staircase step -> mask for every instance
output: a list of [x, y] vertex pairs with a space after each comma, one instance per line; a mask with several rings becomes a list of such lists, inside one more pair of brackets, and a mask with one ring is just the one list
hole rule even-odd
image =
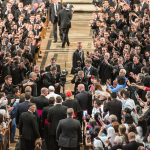
[[75, 11], [73, 12], [81, 12], [79, 13], [86, 12], [90, 12], [90, 13], [94, 11], [95, 11], [95, 9], [94, 5], [90, 4], [75, 4], [72, 6], [74, 6], [73, 10]]
[[62, 1], [70, 4], [81, 4], [82, 3], [87, 4], [91, 4], [92, 2], [92, 0], [64, 0]]

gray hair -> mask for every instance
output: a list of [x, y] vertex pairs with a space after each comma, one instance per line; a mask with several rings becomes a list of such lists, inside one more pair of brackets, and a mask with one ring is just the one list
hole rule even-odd
[[34, 69], [36, 68], [40, 69], [40, 66], [36, 65], [35, 64]]
[[122, 71], [123, 71], [123, 72], [126, 76], [126, 70], [124, 69], [119, 70]]
[[35, 76], [35, 72], [31, 72], [29, 75], [29, 78], [33, 78], [31, 77]]
[[107, 98], [111, 97], [109, 96], [111, 95], [107, 92], [102, 92], [101, 95]]
[[116, 141], [117, 145], [122, 145], [122, 138], [118, 136], [116, 136], [114, 140]]
[[113, 122], [117, 121], [117, 116], [115, 115], [111, 115], [110, 114], [109, 119]]
[[143, 75], [145, 74], [140, 73], [138, 74], [140, 79], [143, 81], [145, 76]]

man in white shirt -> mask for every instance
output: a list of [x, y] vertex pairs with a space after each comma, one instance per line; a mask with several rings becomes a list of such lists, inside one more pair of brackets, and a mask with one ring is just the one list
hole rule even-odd
[[95, 99], [94, 102], [94, 106], [92, 110], [92, 117], [94, 120], [94, 117], [97, 112], [101, 113], [101, 107], [100, 109], [101, 105], [101, 101], [99, 99]]
[[46, 97], [48, 100], [50, 97], [54, 97], [56, 101], [56, 97], [59, 96], [60, 96], [60, 95], [53, 93], [55, 92], [55, 88], [53, 86], [49, 86], [49, 93]]
[[131, 110], [135, 109], [135, 105], [134, 100], [130, 99], [129, 96], [130, 98], [130, 93], [128, 91], [124, 91], [123, 96], [124, 100], [125, 100], [123, 104], [124, 105], [123, 108], [125, 109], [126, 108], [130, 108]]

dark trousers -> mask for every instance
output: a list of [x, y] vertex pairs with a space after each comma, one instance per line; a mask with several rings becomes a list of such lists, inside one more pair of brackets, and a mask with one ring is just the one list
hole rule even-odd
[[[55, 17], [53, 25], [53, 29], [54, 41], [57, 41], [57, 29], [58, 17]], [[61, 41], [63, 38], [63, 37], [61, 29], [59, 29], [59, 33]]]
[[23, 150], [34, 150], [35, 146], [35, 140], [29, 140], [23, 139], [24, 146]]
[[62, 47], [63, 45], [64, 47], [66, 42], [69, 43], [68, 35], [69, 29], [70, 28], [64, 28], [62, 29], [63, 35]]
[[56, 135], [50, 135], [50, 148], [48, 149], [53, 150], [59, 150], [58, 142], [56, 140]]

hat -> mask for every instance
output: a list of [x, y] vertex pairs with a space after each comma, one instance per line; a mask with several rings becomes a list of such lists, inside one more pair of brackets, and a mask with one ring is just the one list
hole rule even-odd
[[54, 87], [53, 86], [49, 86], [49, 90], [52, 91], [54, 91]]
[[72, 96], [72, 92], [69, 90], [67, 91], [66, 92], [67, 97], [68, 96]]

